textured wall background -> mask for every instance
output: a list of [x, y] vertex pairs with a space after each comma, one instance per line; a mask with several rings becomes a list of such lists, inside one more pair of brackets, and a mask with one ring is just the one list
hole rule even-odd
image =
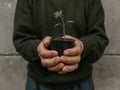
[[[14, 11], [16, 3], [16, 0], [0, 0], [0, 90], [24, 90], [25, 85], [26, 71], [26, 63], [21, 56], [20, 56], [16, 53], [14, 48], [12, 44], [12, 40], [13, 24]], [[103, 1], [103, 5], [105, 10], [106, 18], [105, 25], [106, 23], [106, 29], [109, 39], [110, 39], [110, 43], [105, 52], [102, 58], [98, 62], [94, 64], [93, 79], [94, 77], [95, 86], [96, 90], [120, 90], [120, 71], [119, 73], [120, 65], [120, 46], [119, 48], [120, 42], [120, 36], [119, 38], [120, 33], [119, 28], [120, 30], [120, 0], [101, 0]]]

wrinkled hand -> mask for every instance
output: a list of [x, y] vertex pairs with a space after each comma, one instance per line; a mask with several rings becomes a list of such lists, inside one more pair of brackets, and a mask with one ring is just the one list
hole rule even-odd
[[57, 73], [62, 74], [69, 72], [75, 71], [79, 66], [79, 65], [81, 58], [81, 53], [82, 53], [84, 48], [83, 44], [80, 40], [69, 35], [65, 35], [65, 38], [70, 38], [75, 40], [74, 43], [74, 47], [69, 49], [66, 49], [63, 54], [65, 55], [61, 56], [61, 60], [65, 65], [62, 69], [62, 70]]
[[61, 69], [65, 66], [63, 65], [65, 64], [61, 63], [61, 59], [62, 58], [58, 57], [58, 55], [57, 51], [53, 50], [48, 50], [47, 48], [49, 47], [50, 43], [51, 37], [48, 36], [44, 38], [38, 46], [37, 49], [38, 54], [41, 59], [41, 63], [43, 67], [45, 67], [50, 71], [55, 71], [59, 72], [61, 70], [63, 70]]

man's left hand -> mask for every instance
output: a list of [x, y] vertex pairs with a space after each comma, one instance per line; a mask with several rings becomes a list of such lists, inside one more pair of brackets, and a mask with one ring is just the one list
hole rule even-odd
[[65, 38], [68, 38], [76, 40], [74, 42], [74, 47], [69, 49], [66, 49], [64, 52], [62, 57], [61, 55], [61, 60], [65, 65], [62, 69], [62, 70], [57, 73], [62, 74], [74, 71], [79, 67], [79, 64], [81, 60], [81, 55], [83, 51], [84, 47], [82, 41], [81, 41], [78, 39], [69, 35], [65, 35]]

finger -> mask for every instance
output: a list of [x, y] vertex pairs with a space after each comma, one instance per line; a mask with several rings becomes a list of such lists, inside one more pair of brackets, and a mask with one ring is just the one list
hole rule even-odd
[[83, 44], [80, 40], [76, 39], [74, 42], [74, 47], [72, 48], [67, 49], [64, 51], [64, 55], [73, 55], [80, 54], [80, 56], [83, 51], [83, 47], [84, 49]]
[[64, 65], [63, 63], [59, 63], [59, 64], [53, 67], [48, 67], [48, 70], [51, 71], [58, 71], [63, 70], [61, 69], [65, 66]]
[[45, 47], [49, 47], [50, 46], [51, 38], [50, 36], [46, 36], [42, 41], [42, 42]]
[[80, 63], [80, 58], [81, 60], [80, 55], [76, 55], [78, 56], [70, 56], [72, 57], [68, 56], [70, 57], [66, 56], [62, 56], [61, 58], [61, 61], [66, 64], [76, 64]]
[[65, 38], [76, 39], [76, 38], [70, 35], [65, 35]]
[[66, 73], [75, 71], [78, 67], [78, 64], [73, 64], [75, 65], [67, 65], [63, 67], [62, 71], [57, 72], [60, 74], [65, 74]]
[[71, 56], [80, 54], [81, 51], [79, 46], [75, 46], [75, 47], [68, 49], [67, 49], [62, 53], [67, 56]]
[[59, 57], [53, 57], [55, 58], [51, 58], [45, 59], [41, 58], [41, 62], [42, 66], [47, 67], [51, 67], [55, 66], [62, 61], [60, 59]]
[[[70, 39], [74, 39], [75, 41], [74, 41], [74, 45], [76, 47], [74, 50], [78, 48], [80, 48], [78, 49], [80, 51], [80, 55], [84, 49], [84, 45], [83, 45], [83, 42], [80, 40], [72, 36], [69, 35], [65, 35], [65, 38], [70, 38]], [[69, 50], [68, 50], [68, 54], [70, 54], [71, 53], [72, 54], [71, 52], [69, 53]], [[76, 47], [77, 45], [78, 47]], [[72, 47], [71, 49], [73, 49]], [[71, 51], [71, 50], [70, 51]], [[73, 54], [74, 54], [74, 53]]]
[[58, 55], [57, 51], [53, 50], [48, 50], [48, 49], [44, 47], [43, 43], [41, 41], [41, 44], [39, 48], [38, 55], [43, 58], [50, 58], [54, 57]]

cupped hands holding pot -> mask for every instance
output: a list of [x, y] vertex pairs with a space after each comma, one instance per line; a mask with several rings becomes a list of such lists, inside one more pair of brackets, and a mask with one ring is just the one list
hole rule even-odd
[[63, 74], [74, 71], [79, 67], [79, 64], [81, 60], [81, 55], [83, 51], [84, 47], [82, 41], [81, 41], [78, 39], [69, 35], [65, 35], [65, 38], [68, 38], [76, 40], [74, 42], [74, 47], [72, 48], [66, 49], [63, 53], [63, 55], [59, 57], [58, 54], [58, 52], [54, 50], [49, 50], [48, 48], [50, 44], [51, 39], [52, 38], [48, 36], [43, 39], [37, 47], [37, 51], [41, 61], [42, 66], [47, 68], [50, 71], [55, 71], [59, 73], [59, 74]]

